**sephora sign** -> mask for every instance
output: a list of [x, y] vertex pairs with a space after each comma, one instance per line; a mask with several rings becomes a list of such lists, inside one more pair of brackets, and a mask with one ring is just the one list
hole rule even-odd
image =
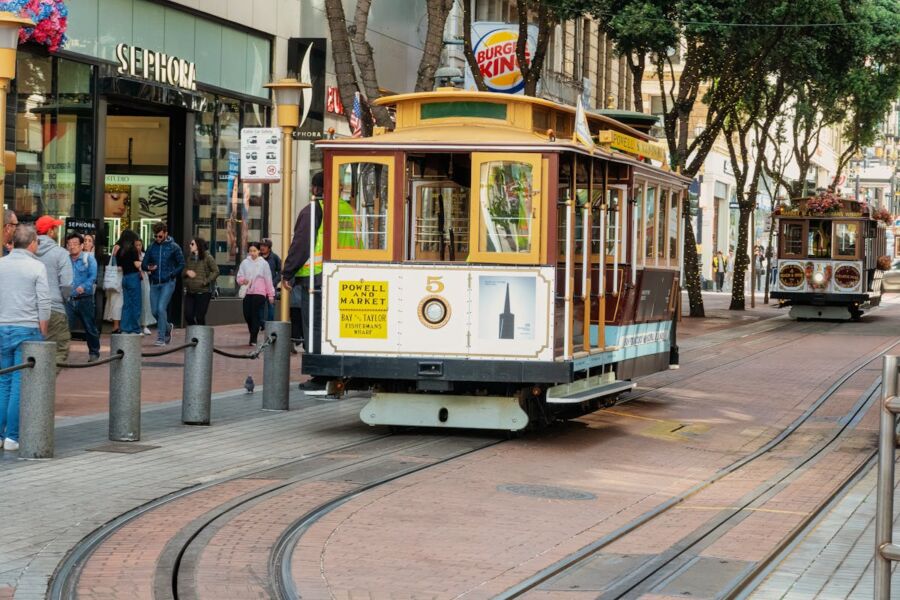
[[196, 67], [194, 63], [160, 52], [158, 52], [121, 43], [116, 46], [116, 56], [119, 62], [118, 73], [196, 92]]

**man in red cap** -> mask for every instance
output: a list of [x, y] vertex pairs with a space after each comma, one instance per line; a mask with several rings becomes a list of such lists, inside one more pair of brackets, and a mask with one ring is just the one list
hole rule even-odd
[[51, 313], [45, 341], [52, 341], [56, 343], [56, 363], [67, 362], [71, 337], [64, 301], [70, 297], [73, 278], [73, 272], [69, 253], [58, 244], [59, 228], [63, 225], [63, 221], [46, 215], [38, 218], [34, 225], [38, 236], [38, 246], [35, 256], [46, 266], [51, 303]]

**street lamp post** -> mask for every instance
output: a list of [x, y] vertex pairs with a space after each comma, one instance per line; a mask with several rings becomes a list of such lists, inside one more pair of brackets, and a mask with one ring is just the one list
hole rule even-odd
[[[291, 242], [293, 209], [292, 204], [293, 192], [292, 188], [293, 178], [292, 133], [299, 124], [299, 119], [302, 90], [311, 87], [308, 83], [301, 82], [294, 78], [285, 78], [264, 86], [273, 90], [277, 112], [277, 120], [283, 134], [282, 185], [282, 235], [281, 254], [282, 260], [286, 259]], [[282, 293], [279, 308], [279, 320], [287, 322], [289, 318], [290, 296], [286, 293]]]
[[[6, 107], [7, 93], [10, 81], [15, 77], [16, 65], [16, 55], [20, 28], [35, 25], [30, 19], [19, 17], [11, 12], [0, 12], [0, 157], [4, 154], [6, 146]], [[4, 230], [5, 208], [3, 199], [4, 193], [5, 167], [0, 166], [0, 231]], [[4, 164], [1, 160], [0, 164]]]

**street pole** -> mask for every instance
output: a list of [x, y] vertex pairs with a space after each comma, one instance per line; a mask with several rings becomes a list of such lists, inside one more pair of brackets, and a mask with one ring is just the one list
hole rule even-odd
[[750, 221], [750, 228], [751, 246], [753, 250], [751, 254], [751, 279], [750, 283], [751, 291], [751, 308], [755, 308], [755, 291], [756, 269], [755, 258], [756, 254], [755, 251], [756, 247], [755, 242], [755, 216], [756, 208], [754, 203], [751, 210]]
[[[295, 78], [286, 78], [263, 86], [272, 89], [275, 97], [278, 124], [281, 128], [283, 137], [282, 192], [282, 260], [286, 260], [290, 245], [292, 233], [293, 197], [293, 167], [292, 138], [293, 130], [299, 126], [300, 107], [303, 89], [311, 87], [309, 83], [300, 82]], [[279, 311], [279, 320], [289, 322], [290, 295], [282, 289]]]
[[[281, 252], [282, 261], [286, 260], [291, 241], [293, 206], [292, 202], [293, 194], [292, 133], [294, 128], [290, 126], [282, 126], [283, 139], [282, 198], [282, 229]], [[289, 321], [290, 295], [287, 290], [281, 289], [279, 312], [279, 321]], [[275, 282], [275, 285], [280, 285], [280, 282]]]
[[[20, 27], [30, 27], [35, 25], [31, 19], [20, 17], [10, 12], [2, 11], [0, 15], [0, 158], [5, 158], [6, 138], [6, 111], [7, 95], [10, 81], [15, 78], [16, 66], [16, 57]], [[4, 231], [5, 219], [4, 188], [5, 178], [5, 159], [0, 167], [0, 232]]]

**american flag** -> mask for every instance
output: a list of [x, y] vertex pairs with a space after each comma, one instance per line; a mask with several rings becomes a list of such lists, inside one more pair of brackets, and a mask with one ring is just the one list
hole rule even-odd
[[362, 112], [359, 92], [355, 92], [354, 96], [353, 107], [350, 116], [350, 124], [352, 137], [362, 137], [363, 134], [362, 129]]

